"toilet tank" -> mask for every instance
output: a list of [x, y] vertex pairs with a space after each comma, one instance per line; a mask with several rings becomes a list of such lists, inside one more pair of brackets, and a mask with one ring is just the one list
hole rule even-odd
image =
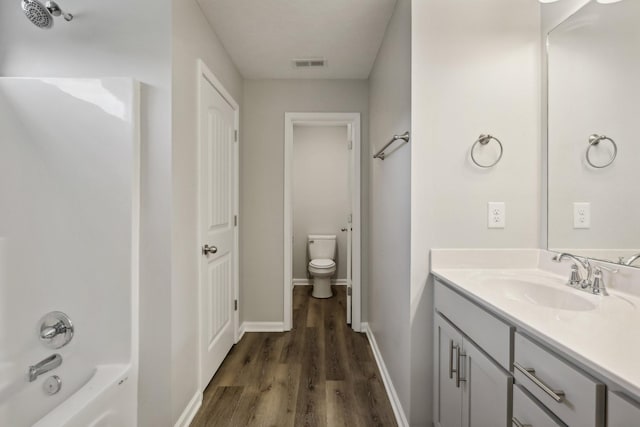
[[309, 235], [308, 239], [309, 257], [311, 260], [316, 259], [330, 259], [335, 260], [336, 244], [336, 235]]

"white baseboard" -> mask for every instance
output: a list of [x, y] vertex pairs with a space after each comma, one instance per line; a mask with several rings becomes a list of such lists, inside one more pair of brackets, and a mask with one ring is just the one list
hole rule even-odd
[[[292, 283], [294, 287], [295, 286], [307, 286], [311, 285], [311, 284], [308, 279], [293, 279]], [[347, 284], [347, 280], [345, 279], [335, 279], [331, 281], [331, 284], [341, 286], [346, 286]]]
[[246, 331], [244, 326], [244, 322], [243, 324], [241, 324], [238, 330], [238, 337], [234, 344], [237, 344], [242, 339]]
[[384, 385], [391, 403], [391, 405], [399, 427], [409, 427], [409, 423], [403, 410], [396, 391], [391, 380], [390, 375], [387, 369], [376, 341], [375, 337], [369, 327], [368, 323], [364, 322], [360, 325], [364, 333], [365, 332], [369, 340], [376, 362], [381, 374]]
[[197, 392], [193, 397], [186, 407], [178, 420], [173, 427], [188, 427], [193, 420], [198, 411], [202, 404], [203, 399], [203, 395], [201, 392]]
[[284, 322], [243, 322], [240, 329], [240, 336], [244, 335], [245, 332], [284, 332]]

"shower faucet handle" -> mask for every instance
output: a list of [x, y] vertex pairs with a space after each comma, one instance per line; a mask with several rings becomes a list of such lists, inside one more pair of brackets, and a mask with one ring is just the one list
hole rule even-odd
[[47, 314], [39, 321], [39, 337], [42, 343], [48, 348], [57, 349], [62, 347], [69, 343], [73, 337], [74, 333], [74, 327], [69, 317], [64, 313], [55, 311]]

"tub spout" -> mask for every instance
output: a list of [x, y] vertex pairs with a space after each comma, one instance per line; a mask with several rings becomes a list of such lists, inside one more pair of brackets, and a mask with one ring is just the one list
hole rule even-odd
[[28, 374], [29, 382], [33, 382], [41, 375], [54, 369], [58, 367], [62, 364], [62, 356], [59, 354], [54, 354], [34, 365], [29, 367]]

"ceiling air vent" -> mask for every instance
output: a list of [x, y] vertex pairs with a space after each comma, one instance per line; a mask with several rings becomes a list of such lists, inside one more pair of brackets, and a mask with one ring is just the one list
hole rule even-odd
[[296, 59], [292, 60], [293, 67], [298, 69], [307, 68], [319, 68], [326, 67], [327, 63], [326, 59], [320, 58], [304, 58], [302, 59]]

